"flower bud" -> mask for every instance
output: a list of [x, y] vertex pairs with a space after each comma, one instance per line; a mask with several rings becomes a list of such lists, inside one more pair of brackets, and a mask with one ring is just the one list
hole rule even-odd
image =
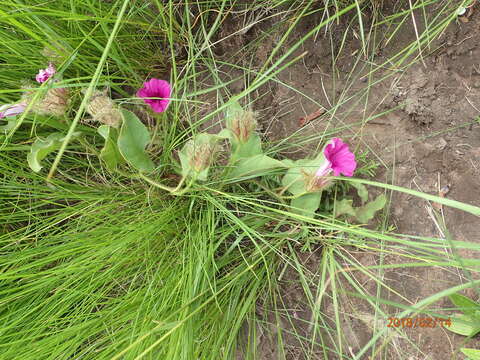
[[212, 164], [217, 148], [216, 144], [207, 143], [199, 144], [193, 140], [190, 140], [186, 145], [187, 152], [189, 159], [190, 165], [195, 172], [199, 173], [208, 168]]
[[121, 114], [119, 110], [116, 105], [111, 98], [106, 95], [106, 91], [101, 92], [97, 90], [91, 97], [86, 109], [88, 113], [92, 116], [93, 120], [101, 123], [107, 125], [118, 128], [121, 123], [122, 119]]
[[314, 192], [321, 191], [325, 189], [330, 186], [333, 182], [333, 179], [325, 176], [319, 176], [314, 173], [310, 173], [305, 171], [306, 170], [302, 170], [302, 173], [304, 177], [305, 184], [305, 188], [307, 192]]
[[188, 141], [179, 153], [182, 167], [182, 175], [192, 177], [197, 180], [203, 181], [207, 180], [209, 168], [213, 162], [217, 151], [219, 147], [217, 144], [218, 139], [215, 135], [204, 133], [200, 133], [195, 136], [194, 139]]
[[247, 142], [251, 135], [257, 128], [257, 123], [255, 117], [255, 113], [251, 111], [241, 111], [237, 112], [227, 119], [227, 127], [234, 135], [239, 142], [243, 143]]
[[19, 103], [17, 104], [7, 104], [0, 106], [0, 119], [3, 119], [9, 117], [13, 117], [22, 113], [23, 113], [27, 105], [26, 103]]
[[35, 100], [35, 102], [30, 111], [36, 114], [43, 115], [64, 116], [67, 110], [70, 100], [70, 92], [68, 88], [52, 87], [45, 91], [42, 91], [41, 97], [36, 97], [36, 91], [38, 91], [30, 81], [26, 81], [21, 84], [24, 92], [21, 98], [20, 103], [25, 105], [26, 107]]

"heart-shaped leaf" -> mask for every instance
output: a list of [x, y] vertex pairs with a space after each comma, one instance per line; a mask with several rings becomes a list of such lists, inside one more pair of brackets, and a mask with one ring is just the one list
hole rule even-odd
[[114, 171], [118, 165], [125, 162], [125, 161], [120, 152], [117, 145], [118, 135], [117, 129], [107, 125], [101, 125], [97, 130], [100, 135], [105, 139], [105, 144], [100, 153], [99, 158], [105, 162], [106, 166], [110, 171]]
[[144, 124], [140, 121], [136, 115], [129, 111], [121, 108], [123, 122], [117, 142], [118, 148], [124, 159], [132, 166], [140, 171], [147, 172], [153, 171], [155, 167], [154, 164], [145, 151], [146, 146], [150, 143], [150, 135], [148, 130]]
[[322, 194], [321, 192], [316, 192], [312, 193], [308, 193], [296, 198], [292, 199], [291, 203], [292, 211], [298, 214], [311, 218], [313, 218], [315, 214], [315, 211], [319, 208]]
[[[37, 138], [31, 147], [29, 152], [27, 156], [27, 161], [31, 169], [35, 172], [39, 172], [43, 167], [40, 162], [49, 154], [54, 151], [60, 149], [61, 145], [65, 138], [65, 135], [61, 133], [52, 133], [45, 139]], [[72, 137], [76, 137], [80, 135], [80, 132], [74, 132]]]

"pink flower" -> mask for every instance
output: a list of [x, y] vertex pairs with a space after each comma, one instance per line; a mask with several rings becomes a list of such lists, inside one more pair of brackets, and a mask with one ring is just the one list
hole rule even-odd
[[56, 70], [52, 63], [50, 63], [48, 67], [45, 69], [41, 69], [37, 75], [36, 76], [36, 81], [39, 83], [43, 83], [45, 82], [56, 73]]
[[318, 177], [326, 176], [333, 170], [334, 176], [338, 176], [341, 174], [351, 177], [357, 165], [355, 160], [355, 156], [349, 149], [348, 145], [342, 142], [342, 140], [338, 138], [333, 138], [330, 143], [326, 146], [324, 150], [325, 162], [317, 171], [315, 175]]
[[150, 105], [153, 111], [160, 113], [165, 111], [169, 105], [171, 92], [171, 86], [167, 81], [153, 78], [148, 81], [144, 82], [144, 86], [137, 93], [137, 97], [143, 98], [145, 103]]
[[19, 103], [21, 104], [8, 104], [1, 106], [0, 107], [0, 119], [7, 117], [15, 116], [19, 114], [23, 113], [27, 105], [23, 103]]

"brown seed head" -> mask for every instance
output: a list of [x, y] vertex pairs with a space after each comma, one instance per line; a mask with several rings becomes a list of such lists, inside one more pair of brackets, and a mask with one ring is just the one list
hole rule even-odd
[[191, 166], [196, 172], [200, 172], [206, 169], [210, 166], [213, 161], [215, 154], [217, 150], [217, 146], [213, 144], [208, 143], [200, 144], [196, 144], [192, 142], [188, 150], [189, 157]]
[[240, 142], [245, 143], [249, 138], [252, 132], [256, 130], [257, 124], [255, 117], [255, 113], [251, 111], [243, 111], [236, 114], [236, 116], [231, 119], [227, 126], [234, 134]]
[[92, 116], [93, 120], [110, 126], [117, 127], [121, 124], [122, 119], [121, 114], [116, 105], [111, 98], [107, 96], [105, 92], [96, 91], [92, 96], [88, 105], [87, 106], [87, 112]]
[[70, 100], [69, 96], [70, 92], [67, 88], [50, 88], [47, 92], [42, 100], [39, 100], [37, 104], [34, 106], [33, 111], [39, 114], [46, 115], [62, 116], [66, 113]]

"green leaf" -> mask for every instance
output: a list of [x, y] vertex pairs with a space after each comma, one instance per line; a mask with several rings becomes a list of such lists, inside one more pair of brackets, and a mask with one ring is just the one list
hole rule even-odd
[[343, 199], [339, 201], [336, 201], [335, 206], [335, 217], [337, 217], [341, 215], [349, 215], [353, 217], [356, 217], [356, 212], [352, 205], [353, 201], [354, 200]]
[[321, 192], [316, 192], [312, 193], [305, 194], [299, 197], [292, 199], [291, 202], [292, 211], [298, 214], [311, 218], [313, 218], [315, 214], [315, 211], [319, 208], [322, 194]]
[[220, 139], [231, 139], [233, 136], [230, 130], [225, 128], [215, 135]]
[[306, 159], [302, 159], [294, 162], [290, 161], [283, 161], [285, 165], [290, 168], [288, 170], [282, 179], [282, 186], [295, 196], [298, 195], [307, 193], [306, 185], [306, 177], [307, 171], [311, 173], [311, 169], [307, 170], [310, 166], [311, 160]]
[[354, 200], [343, 199], [336, 202], [335, 207], [335, 216], [348, 215], [356, 218], [358, 222], [367, 224], [366, 223], [374, 217], [376, 212], [384, 207], [386, 203], [386, 196], [383, 194], [381, 194], [373, 201], [361, 207], [356, 208], [352, 206]]
[[361, 207], [356, 209], [356, 216], [357, 220], [361, 223], [366, 223], [374, 217], [376, 212], [384, 208], [386, 204], [387, 200], [385, 194], [381, 194], [373, 201]]
[[105, 144], [100, 153], [99, 158], [104, 161], [108, 170], [114, 171], [118, 165], [125, 162], [125, 160], [122, 156], [119, 150], [117, 145], [118, 135], [117, 129], [107, 125], [101, 125], [97, 130], [100, 135], [105, 139]]
[[308, 182], [307, 178], [314, 175], [318, 168], [324, 163], [325, 159], [323, 153], [320, 153], [316, 158], [312, 159], [301, 159], [294, 162], [290, 161], [284, 161], [284, 163], [289, 169], [285, 175], [282, 179], [282, 184], [291, 194], [296, 195], [302, 194], [307, 192], [307, 182]]
[[244, 111], [243, 107], [240, 105], [238, 101], [234, 101], [230, 100], [227, 107], [226, 106], [225, 116], [224, 118], [228, 127], [229, 127], [231, 122], [233, 119]]
[[[40, 162], [49, 154], [54, 151], [59, 149], [62, 143], [65, 138], [65, 135], [61, 133], [53, 133], [43, 140], [38, 137], [31, 147], [29, 152], [27, 156], [27, 160], [30, 168], [35, 172], [39, 172], [43, 167]], [[73, 137], [76, 137], [80, 135], [80, 132], [73, 133]]]
[[469, 357], [469, 360], [480, 360], [480, 350], [467, 348], [461, 348], [460, 351], [464, 354]]
[[179, 159], [180, 159], [181, 169], [181, 173], [182, 177], [187, 177], [191, 175], [192, 172], [193, 174], [193, 169], [192, 164], [190, 158], [191, 157], [190, 152], [191, 145], [192, 140], [189, 140], [184, 146], [178, 153]]
[[282, 179], [282, 183], [283, 187], [289, 191], [289, 192], [295, 196], [306, 193], [306, 185], [304, 175], [300, 174], [298, 169], [289, 169], [286, 174]]
[[480, 310], [480, 304], [474, 301], [469, 298], [457, 293], [456, 293], [449, 296], [450, 299], [453, 304], [466, 315], [470, 316], [475, 317], [476, 313], [476, 311]]
[[121, 154], [126, 161], [135, 168], [141, 171], [149, 172], [154, 170], [155, 166], [151, 159], [148, 156], [145, 151], [146, 146], [150, 141], [150, 135], [148, 130], [135, 114], [127, 110], [121, 109], [123, 119], [123, 123], [117, 140], [118, 148]]
[[295, 166], [295, 161], [294, 161], [290, 159], [283, 159], [282, 162], [284, 163], [285, 167], [290, 168]]
[[356, 188], [358, 195], [360, 198], [362, 202], [362, 205], [366, 203], [368, 200], [368, 191], [366, 187], [363, 184], [359, 183], [350, 183], [352, 186]]
[[16, 116], [14, 117], [9, 117], [6, 119], [5, 119], [7, 123], [5, 125], [1, 125], [0, 127], [0, 131], [6, 133], [13, 129], [16, 126], [17, 122]]
[[232, 144], [233, 156], [234, 159], [247, 158], [255, 156], [263, 153], [262, 148], [261, 139], [258, 134], [254, 133], [250, 137], [247, 142], [243, 143], [237, 142]]
[[286, 167], [281, 161], [280, 161], [263, 154], [247, 158], [241, 159], [236, 163], [230, 174], [231, 177], [236, 178], [254, 177], [263, 176], [277, 169]]
[[447, 327], [447, 329], [457, 334], [470, 337], [476, 335], [480, 330], [480, 321], [476, 318], [466, 315], [461, 315], [457, 316], [451, 317], [451, 326]]

